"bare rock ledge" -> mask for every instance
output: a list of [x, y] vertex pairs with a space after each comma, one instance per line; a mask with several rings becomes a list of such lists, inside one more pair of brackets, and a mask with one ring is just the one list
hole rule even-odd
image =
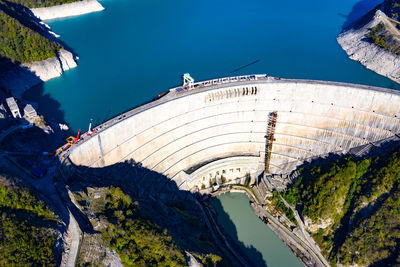
[[378, 24], [378, 23], [383, 22], [387, 19], [386, 15], [381, 11], [377, 10], [372, 20], [360, 28], [356, 29], [352, 28], [345, 31], [336, 38], [338, 42], [351, 59], [358, 61], [367, 68], [400, 84], [400, 57], [393, 53], [387, 51], [377, 45], [366, 40], [366, 36], [370, 29]]
[[25, 91], [31, 87], [59, 76], [65, 71], [77, 67], [76, 59], [72, 53], [64, 49], [61, 49], [56, 57], [51, 58], [41, 61], [21, 64], [4, 73], [0, 77], [0, 86], [11, 92], [15, 97], [20, 98]]
[[75, 16], [95, 12], [104, 10], [104, 7], [96, 0], [82, 0], [84, 1], [79, 1], [71, 3], [56, 6], [39, 8], [35, 8], [31, 9], [31, 10], [35, 16], [42, 20], [47, 20], [66, 17]]

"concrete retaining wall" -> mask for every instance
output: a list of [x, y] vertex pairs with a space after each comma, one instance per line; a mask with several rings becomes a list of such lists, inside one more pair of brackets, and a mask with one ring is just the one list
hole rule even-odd
[[[182, 93], [172, 92], [160, 100], [138, 108], [110, 121], [116, 124], [101, 131], [96, 135], [71, 148], [70, 157], [74, 164], [95, 167], [100, 167], [131, 159], [142, 163], [144, 167], [154, 170], [176, 180], [177, 184], [183, 188], [191, 188], [202, 183], [202, 175], [197, 172], [195, 182], [184, 171], [214, 159], [218, 159], [241, 155], [258, 155], [260, 159], [251, 161], [249, 169], [260, 169], [264, 161], [265, 139], [268, 115], [277, 110], [278, 116], [270, 164], [270, 171], [277, 174], [290, 172], [297, 166], [307, 160], [332, 152], [346, 153], [349, 149], [387, 138], [400, 132], [400, 94], [396, 91], [345, 84], [309, 81], [265, 79], [249, 82], [239, 82], [189, 91]], [[211, 168], [205, 168], [209, 173]]]

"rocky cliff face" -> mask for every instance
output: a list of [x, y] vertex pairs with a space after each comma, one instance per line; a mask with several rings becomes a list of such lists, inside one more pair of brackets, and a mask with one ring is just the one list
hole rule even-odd
[[400, 83], [400, 56], [395, 53], [391, 52], [375, 43], [367, 37], [373, 27], [375, 27], [379, 24], [384, 25], [386, 33], [386, 36], [390, 36], [391, 41], [393, 41], [393, 37], [400, 31], [394, 26], [395, 22], [379, 9], [374, 12], [376, 13], [371, 13], [362, 19], [365, 21], [357, 24], [341, 33], [337, 38], [338, 42], [351, 59], [358, 61], [367, 68], [377, 73], [387, 77], [395, 82]]
[[15, 67], [4, 73], [0, 77], [0, 86], [10, 91], [15, 97], [20, 98], [25, 91], [31, 87], [59, 76], [65, 71], [73, 68], [77, 66], [76, 59], [72, 53], [62, 48], [58, 53], [57, 57], [47, 59], [42, 61], [30, 63], [25, 63]]
[[105, 9], [100, 3], [95, 0], [82, 0], [84, 1], [79, 1], [67, 4], [56, 6], [41, 8], [35, 8], [31, 9], [34, 15], [42, 20], [46, 20], [65, 17], [80, 15], [100, 11]]
[[369, 69], [400, 83], [400, 56], [388, 51], [367, 39], [367, 36], [371, 29], [380, 23], [387, 23], [387, 17], [381, 10], [377, 10], [371, 21], [360, 27], [353, 27], [343, 32], [338, 36], [337, 41], [345, 51], [351, 59], [358, 61], [363, 65]]

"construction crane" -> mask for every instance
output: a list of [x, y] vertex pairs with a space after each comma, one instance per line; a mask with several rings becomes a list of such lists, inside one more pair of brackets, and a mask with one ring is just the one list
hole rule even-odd
[[68, 149], [72, 145], [76, 143], [80, 140], [80, 129], [79, 129], [76, 137], [72, 136], [69, 136], [66, 140], [67, 143], [61, 147], [60, 147], [56, 150], [55, 155], [56, 156], [60, 153]]
[[183, 76], [183, 89], [188, 90], [193, 89], [194, 85], [194, 80], [190, 75], [189, 73], [185, 73]]
[[86, 134], [88, 135], [86, 136], [91, 136], [92, 133], [96, 133], [96, 131], [94, 128], [93, 130], [91, 129], [92, 125], [93, 119], [90, 119], [90, 121], [88, 131]]

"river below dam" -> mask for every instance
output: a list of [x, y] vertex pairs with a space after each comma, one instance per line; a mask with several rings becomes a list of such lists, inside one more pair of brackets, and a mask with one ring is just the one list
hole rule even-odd
[[224, 230], [234, 241], [251, 262], [252, 266], [288, 266], [293, 267], [298, 266], [302, 266], [301, 262], [281, 240], [276, 236], [274, 232], [265, 225], [254, 213], [249, 204], [249, 199], [246, 194], [240, 193], [225, 193], [211, 200], [212, 205], [216, 211], [218, 224], [223, 225]]
[[[357, 62], [350, 60], [337, 43], [336, 38], [343, 26], [380, 2], [375, 0], [300, 1], [242, 0], [167, 1], [155, 0], [103, 0], [104, 11], [75, 17], [46, 21], [67, 46], [79, 56], [78, 67], [66, 72], [59, 78], [51, 80], [28, 91], [23, 97], [39, 103], [39, 111], [47, 117], [66, 122], [75, 133], [79, 129], [86, 131], [91, 118], [97, 124], [122, 112], [151, 99], [158, 94], [180, 84], [182, 74], [188, 72], [197, 80], [246, 74], [265, 73], [275, 77], [325, 80], [355, 83], [399, 89], [399, 85], [365, 68]], [[276, 266], [290, 266], [301, 265], [292, 252], [252, 213], [246, 195], [227, 194], [218, 197], [218, 220], [227, 232], [248, 248], [255, 257], [262, 258], [261, 265]]]

